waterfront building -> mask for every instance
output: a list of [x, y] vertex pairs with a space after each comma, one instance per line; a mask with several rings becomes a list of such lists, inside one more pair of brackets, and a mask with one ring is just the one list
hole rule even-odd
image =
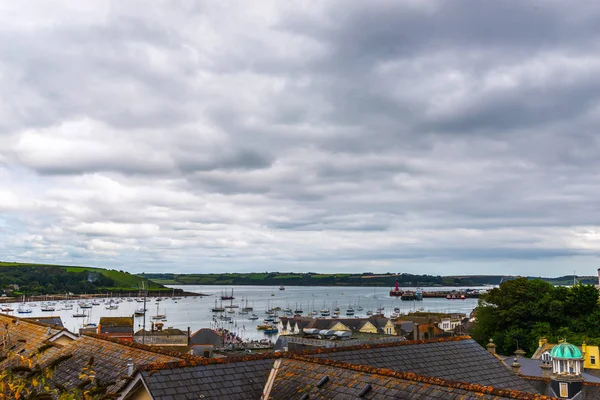
[[189, 336], [189, 332], [176, 328], [169, 327], [165, 329], [161, 323], [155, 323], [150, 330], [141, 329], [134, 334], [133, 340], [137, 343], [141, 343], [150, 346], [159, 346], [166, 349], [175, 351], [186, 352], [190, 349], [188, 348]]
[[133, 340], [133, 323], [134, 325], [133, 317], [101, 317], [97, 329], [97, 333], [116, 339], [132, 342]]
[[299, 335], [307, 329], [315, 329], [335, 331], [341, 331], [388, 335], [396, 336], [397, 332], [395, 320], [389, 318], [376, 316], [372, 316], [367, 318], [334, 318], [336, 319], [324, 318], [294, 317], [281, 317], [278, 328], [283, 335]]

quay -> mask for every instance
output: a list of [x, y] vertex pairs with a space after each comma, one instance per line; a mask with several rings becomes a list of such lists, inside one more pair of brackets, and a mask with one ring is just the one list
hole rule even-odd
[[423, 292], [423, 298], [446, 298], [453, 295], [459, 300], [462, 295], [466, 298], [480, 298], [480, 293], [476, 291], [436, 291], [434, 292]]

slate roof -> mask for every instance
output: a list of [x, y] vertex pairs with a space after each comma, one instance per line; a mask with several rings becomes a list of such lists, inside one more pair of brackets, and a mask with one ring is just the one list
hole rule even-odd
[[45, 316], [41, 317], [24, 317], [20, 319], [25, 320], [27, 320], [42, 323], [56, 327], [60, 328], [64, 328], [64, 326], [62, 320], [60, 316]]
[[260, 399], [264, 387], [273, 365], [273, 359], [266, 358], [264, 359], [254, 359], [247, 361], [216, 363], [195, 366], [166, 369], [156, 371], [150, 370], [140, 371], [144, 381], [151, 393], [154, 400], [197, 399], [202, 396], [208, 399], [227, 399], [231, 400]]
[[143, 336], [145, 331], [146, 336], [183, 336], [187, 337], [187, 332], [177, 328], [167, 328], [160, 330], [147, 330], [141, 329], [135, 333], [135, 336]]
[[[482, 386], [449, 381], [437, 378], [427, 378], [410, 373], [403, 373], [387, 370], [340, 363], [332, 363], [327, 360], [318, 363], [310, 359], [292, 356], [291, 360], [281, 358], [268, 399], [298, 399], [307, 393], [310, 399], [358, 399], [371, 398], [430, 399], [481, 399], [485, 400], [498, 399], [544, 399], [542, 395], [510, 390], [492, 389]], [[325, 376], [329, 379], [321, 385], [318, 384]], [[361, 393], [366, 389], [366, 393]]]
[[216, 347], [223, 347], [223, 337], [209, 328], [202, 328], [197, 331], [191, 335], [190, 340], [190, 345], [203, 345], [208, 344], [212, 345]]
[[403, 372], [412, 372], [421, 375], [501, 388], [533, 392], [532, 386], [514, 374], [499, 360], [469, 337], [458, 337], [449, 339], [433, 341], [409, 341], [358, 348], [344, 348], [330, 349], [319, 354], [315, 354], [315, 357], [388, 369]]
[[48, 365], [54, 360], [64, 357], [70, 357], [65, 361], [59, 364], [54, 371], [53, 380], [68, 388], [73, 387], [82, 382], [79, 376], [83, 369], [90, 362], [90, 358], [93, 357], [92, 369], [96, 374], [97, 379], [105, 384], [110, 383], [108, 392], [114, 392], [123, 386], [128, 381], [126, 377], [129, 359], [131, 359], [136, 367], [144, 364], [180, 361], [181, 358], [156, 352], [146, 346], [127, 344], [95, 336], [86, 335], [63, 346], [51, 348], [44, 352], [39, 362], [43, 366]]
[[302, 331], [302, 329], [310, 327], [310, 326], [314, 320], [313, 318], [309, 317], [287, 317], [283, 316], [285, 317], [280, 317], [281, 322], [284, 326], [289, 323], [289, 326], [292, 330], [296, 328], [297, 325], [298, 329], [298, 330]]

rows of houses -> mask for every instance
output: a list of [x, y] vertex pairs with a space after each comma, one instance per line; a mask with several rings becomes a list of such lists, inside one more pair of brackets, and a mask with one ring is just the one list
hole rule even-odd
[[[401, 334], [409, 325], [375, 318], [357, 322], [343, 319], [327, 321], [338, 325], [324, 326], [325, 322], [312, 322], [313, 329], [323, 328], [347, 329], [368, 336], [379, 336], [380, 342], [361, 342], [339, 347], [270, 352], [218, 359], [174, 350], [173, 338], [212, 337], [207, 331], [174, 331], [156, 326], [143, 334], [147, 343], [138, 343], [138, 331], [130, 337], [123, 336], [127, 320], [103, 320], [96, 333], [75, 334], [62, 327], [59, 318], [29, 319], [0, 314], [0, 370], [29, 374], [22, 366], [33, 360], [39, 370], [54, 369], [49, 385], [66, 390], [78, 388], [109, 398], [128, 400], [166, 400], [207, 398], [220, 399], [325, 399], [406, 398], [531, 399], [569, 398], [586, 400], [600, 398], [600, 383], [585, 375], [583, 355], [588, 348], [578, 348], [565, 342], [549, 346], [542, 342], [538, 359], [526, 359], [519, 353], [514, 357], [503, 357], [495, 353], [495, 346], [491, 341], [485, 349], [468, 336], [453, 336], [431, 339], [403, 340]], [[291, 318], [281, 322], [293, 332], [309, 321]], [[82, 376], [81, 371], [87, 368], [94, 371], [93, 379]], [[162, 335], [168, 336], [169, 340], [157, 340]], [[533, 371], [532, 363], [536, 363], [538, 370]]]

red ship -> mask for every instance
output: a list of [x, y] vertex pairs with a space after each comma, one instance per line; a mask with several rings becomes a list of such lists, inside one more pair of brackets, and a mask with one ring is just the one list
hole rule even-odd
[[403, 291], [401, 291], [399, 287], [398, 280], [396, 280], [395, 287], [394, 289], [390, 290], [389, 295], [392, 297], [401, 297], [403, 293]]

